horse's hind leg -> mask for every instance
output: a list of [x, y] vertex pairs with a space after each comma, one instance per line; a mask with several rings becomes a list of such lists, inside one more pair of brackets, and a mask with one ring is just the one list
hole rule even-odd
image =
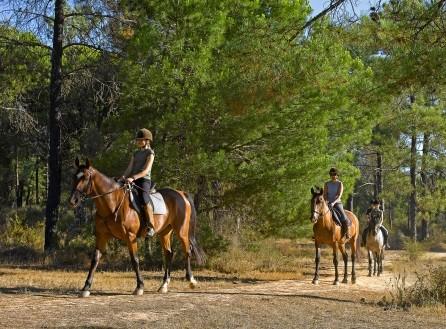
[[171, 237], [172, 231], [171, 231], [163, 235], [160, 235], [160, 239], [163, 250], [164, 256], [164, 267], [165, 271], [162, 284], [158, 290], [158, 292], [163, 293], [167, 293], [168, 291], [168, 286], [170, 282], [170, 277], [171, 269], [172, 265], [173, 253], [171, 249]]
[[[87, 297], [90, 295], [90, 291], [93, 280], [94, 273], [96, 270], [100, 259], [105, 250], [108, 239], [109, 241], [109, 236], [104, 234], [105, 235], [97, 235], [96, 240], [96, 247], [94, 253], [92, 257], [91, 263], [88, 275], [85, 284], [80, 293], [80, 297]], [[96, 232], [98, 232], [98, 228], [96, 225]]]
[[185, 264], [186, 270], [186, 278], [189, 282], [191, 288], [195, 288], [197, 284], [197, 282], [193, 276], [191, 268], [191, 246], [189, 242], [188, 238], [181, 237], [180, 242], [181, 240], [182, 247], [184, 252], [186, 256], [186, 260]]
[[343, 283], [348, 283], [348, 275], [347, 271], [348, 265], [348, 255], [346, 251], [345, 245], [340, 244], [339, 247], [339, 249], [342, 255], [344, 263], [344, 276], [342, 282]]
[[339, 277], [338, 266], [337, 249], [338, 248], [336, 243], [335, 242], [332, 246], [333, 250], [333, 263], [335, 270], [335, 279], [333, 283], [333, 285], [339, 285]]
[[350, 244], [351, 248], [351, 260], [352, 264], [351, 271], [351, 276], [352, 284], [356, 284], [356, 262], [357, 244], [357, 237], [353, 237]]
[[144, 289], [144, 285], [143, 281], [139, 267], [139, 260], [137, 256], [137, 244], [136, 235], [133, 234], [128, 238], [127, 243], [129, 252], [133, 269], [134, 269], [136, 276], [137, 285], [133, 293], [133, 294], [138, 296], [143, 294]]

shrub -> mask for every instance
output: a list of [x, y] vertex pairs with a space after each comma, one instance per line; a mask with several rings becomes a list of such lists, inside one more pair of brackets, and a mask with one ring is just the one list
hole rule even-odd
[[397, 307], [407, 308], [413, 305], [419, 306], [436, 305], [441, 304], [446, 306], [446, 266], [430, 266], [427, 271], [420, 273], [416, 273], [416, 282], [411, 286], [406, 285], [406, 272], [400, 274], [393, 280], [392, 289], [390, 293], [392, 300], [387, 303], [384, 298], [384, 301], [389, 305]]

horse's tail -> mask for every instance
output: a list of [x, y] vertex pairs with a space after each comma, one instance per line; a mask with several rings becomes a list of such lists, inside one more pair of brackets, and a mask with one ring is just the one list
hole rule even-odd
[[197, 215], [197, 214], [194, 203], [192, 197], [188, 193], [184, 192], [185, 195], [190, 204], [191, 208], [191, 212], [189, 228], [189, 239], [191, 247], [191, 249], [195, 256], [198, 265], [201, 265], [205, 263], [207, 258], [206, 255], [202, 249], [198, 244], [196, 237]]

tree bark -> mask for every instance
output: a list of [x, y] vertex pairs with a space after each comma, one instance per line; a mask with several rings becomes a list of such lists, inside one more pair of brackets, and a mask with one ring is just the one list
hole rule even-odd
[[417, 239], [416, 216], [417, 204], [416, 179], [416, 173], [417, 151], [416, 149], [417, 137], [416, 133], [413, 133], [411, 139], [411, 147], [410, 170], [410, 178], [411, 186], [412, 190], [410, 194], [409, 205], [409, 214], [408, 218], [409, 228], [411, 237], [415, 242]]
[[35, 170], [35, 204], [38, 205], [39, 205], [39, 163], [38, 159], [36, 159]]
[[62, 67], [63, 45], [64, 10], [65, 0], [56, 0], [54, 10], [55, 14], [54, 18], [53, 41], [53, 45], [51, 57], [50, 97], [49, 120], [49, 146], [48, 169], [48, 193], [46, 205], [45, 241], [44, 248], [46, 252], [52, 250], [56, 247], [55, 234], [55, 229], [57, 221], [59, 217], [59, 212], [61, 185], [61, 116], [62, 94]]

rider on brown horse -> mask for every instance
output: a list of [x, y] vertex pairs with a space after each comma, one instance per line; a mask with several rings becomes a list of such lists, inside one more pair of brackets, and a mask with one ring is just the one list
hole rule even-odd
[[149, 236], [153, 236], [155, 232], [153, 228], [154, 218], [149, 194], [151, 189], [151, 171], [155, 155], [153, 150], [150, 145], [153, 140], [151, 132], [145, 128], [138, 130], [135, 140], [138, 147], [137, 151], [133, 153], [129, 164], [120, 180], [129, 183], [134, 183], [137, 187], [140, 198], [145, 202], [143, 207], [145, 220]]
[[343, 184], [338, 178], [338, 170], [335, 168], [331, 168], [329, 173], [331, 180], [325, 183], [323, 192], [324, 198], [327, 202], [330, 207], [337, 210], [340, 214], [340, 219], [342, 227], [342, 236], [345, 236], [346, 240], [350, 238], [348, 230], [348, 220], [344, 211], [343, 206], [341, 199], [343, 192]]

